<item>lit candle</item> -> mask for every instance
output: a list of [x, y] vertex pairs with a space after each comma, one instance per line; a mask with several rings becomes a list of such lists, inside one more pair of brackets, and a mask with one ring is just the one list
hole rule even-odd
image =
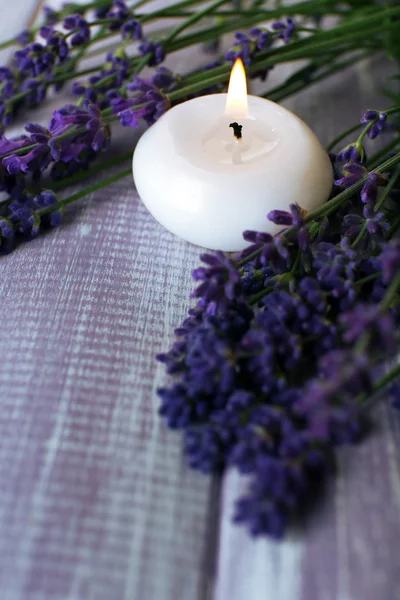
[[270, 101], [254, 96], [247, 96], [246, 77], [242, 63], [239, 58], [233, 68], [227, 94], [215, 94], [196, 98], [175, 106], [159, 119], [140, 139], [133, 156], [133, 174], [138, 193], [151, 214], [172, 233], [202, 247], [227, 251], [239, 251], [248, 245], [242, 238], [243, 230], [254, 230], [274, 233], [280, 228], [266, 219], [267, 213], [274, 209], [288, 210], [290, 204], [296, 203], [309, 212], [328, 199], [333, 180], [333, 173], [329, 158], [314, 134], [305, 123], [288, 110]]

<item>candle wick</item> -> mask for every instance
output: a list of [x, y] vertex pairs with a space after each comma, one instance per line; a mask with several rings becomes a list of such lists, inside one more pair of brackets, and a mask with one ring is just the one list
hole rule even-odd
[[242, 138], [242, 125], [240, 125], [236, 122], [233, 122], [228, 126], [233, 128], [233, 133], [236, 139], [239, 140]]

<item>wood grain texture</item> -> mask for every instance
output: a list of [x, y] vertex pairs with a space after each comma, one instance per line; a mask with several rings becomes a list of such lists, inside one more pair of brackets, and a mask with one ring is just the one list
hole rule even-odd
[[[281, 544], [250, 540], [242, 529], [230, 525], [233, 502], [246, 483], [230, 472], [224, 480], [219, 526], [215, 524], [218, 503], [212, 481], [188, 470], [182, 456], [180, 435], [168, 432], [158, 417], [156, 388], [165, 381], [163, 369], [156, 364], [153, 355], [169, 346], [174, 328], [185, 316], [191, 287], [190, 270], [198, 264], [199, 249], [175, 238], [156, 223], [142, 206], [129, 178], [70, 208], [64, 226], [18, 248], [14, 254], [0, 260], [0, 309], [3, 317], [0, 370], [0, 556], [0, 600], [205, 600], [209, 593], [214, 564], [218, 565], [214, 600], [397, 600], [400, 596], [400, 563], [396, 551], [399, 534], [399, 418], [381, 408], [379, 428], [357, 450], [341, 454], [339, 477], [333, 482], [316, 516]], [[324, 142], [359, 118], [362, 108], [380, 106], [376, 89], [386, 70], [366, 64], [285, 103], [306, 120]], [[27, 15], [29, 1], [15, 0], [7, 5], [7, 29], [0, 20], [0, 36], [11, 36], [10, 22], [19, 30], [22, 5]], [[168, 65], [179, 71], [199, 63], [203, 59], [196, 49], [175, 55]], [[129, 132], [115, 141], [114, 148], [132, 147], [137, 135]], [[44, 124], [57, 100], [40, 108], [37, 119]], [[281, 80], [291, 67], [286, 66], [272, 73], [272, 80]]]
[[0, 421], [0, 467], [5, 488], [0, 496], [2, 600], [26, 599], [99, 600], [143, 598], [188, 600], [198, 598], [204, 578], [210, 480], [189, 471], [183, 463], [179, 437], [166, 431], [157, 415], [158, 400], [155, 392], [161, 381], [161, 371], [154, 359], [155, 354], [168, 346], [174, 326], [183, 318], [191, 285], [187, 270], [197, 262], [197, 250], [173, 238], [152, 220], [138, 200], [130, 183], [115, 185], [92, 198], [60, 229], [19, 249], [0, 263], [0, 311], [4, 314], [0, 374], [0, 396], [3, 400]]
[[[65, 226], [20, 248], [0, 262], [0, 308], [5, 325], [0, 364], [0, 467], [2, 492], [0, 496], [0, 600], [196, 600], [207, 595], [209, 558], [212, 539], [211, 480], [188, 470], [183, 460], [180, 437], [166, 430], [157, 414], [159, 402], [155, 391], [165, 379], [154, 355], [170, 345], [173, 329], [185, 317], [191, 288], [190, 271], [198, 262], [198, 249], [176, 239], [151, 219], [135, 193], [131, 177], [97, 194], [67, 213]], [[60, 100], [53, 99], [34, 111], [23, 114], [12, 130], [19, 132], [24, 121], [46, 122]], [[10, 5], [7, 13], [16, 27], [1, 31], [3, 39], [21, 30], [20, 3]], [[114, 152], [133, 148], [137, 134], [129, 131], [115, 141]], [[62, 103], [69, 100], [64, 91]], [[28, 15], [28, 1], [23, 7]]]

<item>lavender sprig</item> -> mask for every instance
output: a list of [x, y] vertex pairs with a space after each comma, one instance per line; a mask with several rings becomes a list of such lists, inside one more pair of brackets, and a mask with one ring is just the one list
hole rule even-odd
[[[34, 106], [41, 103], [50, 87], [59, 90], [65, 82], [81, 73], [96, 73], [86, 82], [82, 80], [77, 88], [86, 93], [90, 87], [91, 101], [98, 90], [102, 95], [143, 68], [147, 64], [158, 65], [167, 53], [236, 29], [235, 12], [224, 18], [223, 24], [213, 28], [207, 28], [196, 34], [179, 35], [188, 27], [208, 14], [218, 14], [219, 6], [224, 2], [217, 2], [196, 13], [184, 12], [188, 2], [182, 2], [148, 15], [137, 15], [121, 0], [112, 3], [99, 1], [88, 5], [74, 6], [75, 14], [71, 14], [67, 8], [59, 13], [51, 14], [50, 21], [39, 29], [45, 38], [33, 39], [38, 30], [22, 35], [20, 41], [29, 42], [25, 47], [15, 53], [15, 61], [19, 69], [17, 74], [13, 68], [5, 68], [0, 76], [3, 82], [0, 98], [0, 116], [5, 127], [10, 123], [14, 113], [23, 106]], [[250, 45], [258, 46], [257, 53], [262, 52], [249, 70], [250, 75], [265, 77], [267, 73], [276, 63], [275, 52], [287, 60], [286, 52], [280, 48], [271, 51], [267, 46], [268, 36], [273, 41], [279, 38], [289, 41], [297, 31], [305, 31], [311, 38], [292, 42], [294, 52], [290, 53], [291, 59], [300, 58], [305, 54], [309, 57], [309, 49], [321, 48], [334, 50], [339, 56], [342, 50], [348, 52], [350, 35], [354, 48], [360, 48], [364, 43], [360, 31], [367, 27], [370, 37], [382, 32], [382, 18], [386, 27], [392, 27], [389, 17], [396, 15], [397, 7], [376, 12], [375, 19], [370, 16], [362, 17], [359, 22], [339, 25], [336, 29], [336, 36], [332, 37], [329, 31], [316, 31], [300, 27], [294, 28], [292, 17], [274, 23], [275, 28], [267, 35], [255, 26], [250, 32], [254, 37]], [[85, 57], [86, 49], [95, 41], [116, 34], [121, 36], [122, 45], [109, 55], [109, 68], [104, 70], [101, 65], [77, 72], [76, 68], [80, 60]], [[174, 14], [175, 5], [178, 16], [185, 20], [162, 41], [143, 38], [142, 24], [156, 18], [167, 17]], [[139, 55], [121, 62], [128, 39], [140, 39]], [[260, 13], [256, 10], [238, 11], [249, 26], [256, 24], [260, 17]], [[286, 10], [290, 14], [308, 14], [303, 2], [296, 7]], [[90, 19], [86, 12], [92, 7], [99, 7], [95, 21]], [[323, 9], [338, 12], [335, 1], [327, 6], [325, 1]], [[55, 29], [56, 19], [63, 23], [65, 31], [61, 32]], [[282, 16], [282, 9], [268, 12], [271, 16]], [[95, 35], [91, 35], [91, 28], [100, 25], [100, 29]], [[226, 82], [229, 73], [228, 69], [219, 81]], [[247, 34], [240, 33], [245, 48], [249, 45], [243, 41]], [[105, 106], [103, 97], [97, 104]], [[202, 0], [192, 0], [191, 6]], [[211, 87], [204, 85], [202, 89], [207, 90]], [[343, 31], [343, 40], [339, 35]], [[260, 58], [260, 67], [256, 64]]]
[[[397, 347], [396, 331], [400, 321], [400, 263], [399, 244], [392, 240], [390, 199], [396, 188], [400, 158], [398, 154], [370, 172], [357, 161], [344, 166], [347, 173], [338, 184], [346, 188], [324, 206], [308, 215], [294, 204], [290, 212], [272, 211], [269, 218], [287, 229], [273, 237], [266, 233], [246, 232], [244, 238], [253, 244], [234, 260], [219, 254], [204, 257], [207, 264], [194, 272], [194, 278], [202, 282], [194, 294], [199, 303], [176, 333], [177, 339], [171, 350], [159, 357], [174, 378], [173, 384], [160, 390], [161, 402], [160, 413], [171, 427], [184, 430], [189, 465], [205, 472], [218, 471], [230, 464], [249, 477], [248, 494], [238, 500], [234, 520], [246, 524], [253, 535], [268, 534], [279, 538], [332, 468], [336, 446], [356, 442], [363, 433], [365, 414], [361, 407], [374, 391], [383, 385], [380, 369], [383, 362]], [[367, 129], [361, 139], [373, 126], [379, 112], [364, 124]], [[396, 367], [386, 381], [398, 378], [400, 369]], [[339, 159], [334, 166], [339, 170], [344, 168]], [[354, 171], [356, 180], [347, 181]], [[389, 184], [383, 174], [389, 171]]]

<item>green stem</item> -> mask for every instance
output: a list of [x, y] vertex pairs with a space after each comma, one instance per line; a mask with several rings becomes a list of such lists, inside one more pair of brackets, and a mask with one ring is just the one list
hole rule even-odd
[[[336, 51], [338, 42], [337, 35], [343, 30], [343, 26], [339, 26], [332, 30], [315, 34], [305, 40], [301, 40], [292, 44], [290, 52], [283, 48], [267, 53], [269, 66], [297, 58], [303, 58], [312, 50], [311, 54], [320, 52], [322, 43], [324, 48], [331, 47]], [[204, 37], [204, 29], [201, 33], [199, 41], [209, 39], [211, 30], [212, 36], [231, 31], [246, 24], [246, 20], [241, 19], [240, 23], [236, 20], [223, 24], [223, 32], [219, 26], [218, 31], [207, 29]], [[68, 73], [61, 74], [48, 84], [61, 82], [97, 71], [99, 67], [91, 67], [77, 73], [73, 71]], [[210, 11], [214, 6], [221, 4], [218, 2], [191, 17], [184, 23], [179, 25], [171, 34], [175, 35]], [[175, 49], [173, 40], [169, 43], [167, 37], [166, 49], [169, 53], [187, 46], [195, 42], [192, 37], [187, 36], [180, 39], [178, 45]], [[213, 82], [220, 83], [226, 81], [229, 73], [229, 68], [224, 66], [221, 71], [217, 68], [213, 73], [216, 78]], [[138, 73], [148, 62], [143, 59], [137, 64], [138, 57], [134, 57], [132, 64], [134, 73]], [[194, 91], [199, 91], [203, 85], [203, 78], [197, 86], [186, 86], [190, 94]], [[157, 15], [165, 15], [167, 8], [147, 16], [152, 19]], [[254, 66], [249, 69], [249, 73], [258, 68], [263, 68], [264, 64], [257, 62]], [[187, 6], [187, 2], [182, 2], [173, 6], [177, 7]], [[323, 38], [319, 45], [315, 46], [315, 38], [320, 39]], [[247, 24], [252, 24], [257, 17], [253, 16]], [[380, 28], [379, 22], [373, 31]], [[216, 77], [219, 72], [221, 73], [221, 77]], [[362, 34], [367, 37], [367, 31]], [[364, 19], [367, 24], [371, 21]], [[301, 49], [299, 56], [299, 44]], [[304, 42], [306, 42], [306, 46], [304, 48]], [[192, 1], [189, 5], [193, 5]], [[334, 40], [333, 44], [330, 40]], [[310, 40], [312, 41], [311, 47]]]
[[[400, 376], [400, 363], [377, 381], [373, 386], [372, 393], [376, 393], [387, 387], [387, 385], [393, 382], [396, 378]], [[361, 399], [365, 399], [364, 395]]]
[[[202, 18], [214, 9], [227, 1], [228, 0], [218, 0], [213, 5], [209, 6], [195, 14], [171, 31], [166, 38], [162, 39], [161, 42], [167, 50], [169, 44], [179, 33], [193, 24]], [[147, 65], [151, 58], [151, 53], [150, 53], [141, 58], [139, 57], [138, 63], [134, 67], [131, 74], [138, 74]], [[97, 82], [96, 86], [100, 87], [106, 83], [111, 82], [115, 77], [114, 73]]]
[[[198, 21], [211, 12], [216, 8], [225, 3], [228, 0], [217, 0], [215, 3], [196, 13], [174, 28], [161, 42], [166, 48], [178, 34]], [[133, 72], [134, 74], [138, 74], [146, 65], [149, 61], [151, 57], [151, 53], [145, 56], [138, 64], [135, 68]], [[99, 84], [103, 84], [103, 82], [99, 82]]]
[[377, 273], [373, 273], [363, 278], [358, 280], [355, 284], [357, 287], [361, 287], [367, 283], [371, 281], [373, 281], [382, 276], [380, 272], [375, 272]]
[[[348, 60], [336, 63], [326, 68], [320, 73], [313, 76], [311, 71], [307, 71], [310, 79], [306, 80], [290, 81], [291, 77], [281, 85], [268, 91], [263, 93], [262, 96], [278, 103], [289, 96], [304, 90], [338, 72], [342, 71], [348, 67], [353, 66], [358, 62], [364, 59], [371, 54], [368, 52], [362, 52]], [[299, 75], [301, 71], [307, 72], [306, 71], [307, 67], [298, 71]], [[316, 65], [314, 72], [316, 72], [320, 67]]]
[[351, 245], [352, 248], [356, 248], [364, 236], [367, 230], [367, 223], [365, 222], [362, 226], [360, 231], [358, 235]]
[[278, 282], [281, 277], [280, 275], [276, 275], [276, 276], [270, 278], [268, 287], [255, 294], [248, 299], [247, 302], [249, 306], [255, 306], [261, 299], [267, 295], [273, 290], [275, 289], [275, 283]]
[[372, 155], [366, 163], [366, 167], [369, 169], [375, 168], [377, 164], [379, 164], [380, 160], [389, 153], [393, 149], [400, 144], [400, 137], [396, 137], [385, 145], [382, 148]]
[[[247, 69], [248, 73], [254, 73], [264, 68], [272, 67], [276, 64], [307, 58], [313, 55], [320, 55], [321, 51], [333, 50], [338, 51], [338, 40], [330, 37], [328, 40], [312, 45], [302, 45], [300, 49], [293, 49], [296, 43], [292, 44], [289, 49], [280, 47], [278, 50], [272, 50], [265, 54], [260, 55], [259, 59], [256, 61]], [[197, 93], [206, 87], [205, 83], [212, 85], [226, 82], [229, 76], [230, 70], [230, 66], [224, 65], [211, 71], [206, 83], [204, 77], [195, 82], [193, 82], [183, 88], [170, 93], [169, 97], [171, 101], [177, 99], [182, 92], [186, 95]], [[362, 31], [353, 35], [352, 42], [372, 32], [378, 31], [378, 27], [374, 26], [370, 31]], [[344, 39], [347, 45], [347, 36]], [[354, 127], [350, 132], [355, 131]], [[316, 34], [314, 37], [321, 34]]]
[[255, 250], [255, 251], [248, 255], [244, 258], [241, 260], [237, 262], [237, 267], [240, 268], [244, 266], [246, 264], [259, 256], [260, 252], [260, 250]]
[[[317, 53], [325, 46], [328, 41], [338, 43], [338, 39], [344, 36], [349, 40], [363, 39], [362, 33], [367, 38], [373, 32], [377, 32], [382, 30], [382, 22], [386, 16], [394, 17], [400, 15], [400, 6], [387, 9], [378, 9], [371, 15], [360, 19], [355, 22], [347, 22], [337, 26], [335, 28], [317, 33], [311, 36], [292, 43], [289, 50], [285, 47], [267, 52], [268, 58], [275, 56], [277, 52], [282, 54], [286, 53], [291, 61], [298, 57], [296, 53], [299, 49], [303, 50], [304, 46], [310, 48], [310, 40], [312, 40], [312, 45]], [[259, 15], [238, 20], [234, 20], [212, 28], [208, 28], [192, 34], [183, 37], [175, 42], [170, 49], [171, 52], [185, 47], [188, 43], [191, 45], [227, 33], [236, 27], [239, 29], [250, 26], [259, 21]], [[397, 24], [394, 20], [387, 26], [391, 29], [396, 29]], [[331, 45], [335, 48], [335, 43]], [[268, 18], [272, 15], [270, 12]]]
[[60, 201], [56, 204], [49, 206], [35, 213], [41, 218], [43, 215], [51, 213], [84, 197], [110, 185], [129, 175], [132, 175], [132, 171], [131, 167], [126, 169], [101, 181], [75, 193]]
[[[358, 192], [367, 180], [367, 175], [347, 189], [340, 193], [334, 198], [322, 206], [309, 213], [305, 219], [305, 223], [307, 223], [314, 219], [329, 215], [352, 197], [357, 192]], [[400, 163], [400, 153], [399, 153], [382, 163], [375, 169], [371, 172], [383, 173], [388, 172], [398, 164]]]
[[[359, 191], [367, 179], [367, 175], [347, 189], [340, 193], [334, 198], [318, 208], [311, 212], [305, 217], [304, 222], [306, 224], [314, 220], [328, 215], [337, 210], [342, 205], [352, 197], [355, 193]], [[373, 172], [385, 173], [393, 168], [400, 163], [400, 153], [397, 154], [379, 165]], [[244, 265], [248, 261], [253, 259], [260, 255], [262, 249], [259, 249], [238, 263], [239, 267]], [[296, 230], [294, 227], [288, 227], [282, 235], [288, 235]]]
[[51, 189], [55, 191], [75, 184], [101, 173], [105, 170], [121, 164], [126, 161], [132, 159], [132, 151], [129, 151], [114, 158], [108, 161], [99, 164], [89, 169], [70, 176], [59, 181], [54, 182], [51, 186]]
[[356, 145], [357, 147], [362, 146], [362, 143], [364, 138], [373, 126], [374, 125], [376, 124], [377, 120], [374, 120], [370, 122], [363, 128], [356, 141]]
[[177, 25], [169, 34], [163, 41], [164, 44], [167, 44], [173, 41], [182, 31], [186, 29], [223, 4], [227, 3], [227, 0], [217, 0], [217, 1], [200, 11], [196, 13], [191, 16], [181, 24]]
[[383, 206], [391, 191], [398, 180], [400, 175], [400, 171], [398, 166], [397, 168], [392, 176], [389, 180], [381, 196], [376, 204], [374, 208], [374, 212], [378, 214], [379, 211]]
[[[129, 151], [114, 158], [99, 164], [86, 170], [82, 171], [58, 181], [53, 182], [49, 185], [49, 189], [56, 191], [63, 189], [95, 176], [112, 167], [119, 165], [132, 158], [132, 151]], [[0, 202], [0, 210], [8, 205], [12, 202], [13, 198], [11, 197]], [[30, 189], [31, 193], [34, 194], [39, 193], [40, 189]]]
[[153, 1], [151, 0], [139, 0], [133, 4], [130, 8], [133, 11], [135, 11], [145, 5]]
[[331, 151], [336, 145], [349, 135], [353, 133], [358, 130], [361, 126], [361, 125], [362, 124], [358, 123], [354, 125], [353, 125], [333, 139], [326, 148], [327, 152]]

